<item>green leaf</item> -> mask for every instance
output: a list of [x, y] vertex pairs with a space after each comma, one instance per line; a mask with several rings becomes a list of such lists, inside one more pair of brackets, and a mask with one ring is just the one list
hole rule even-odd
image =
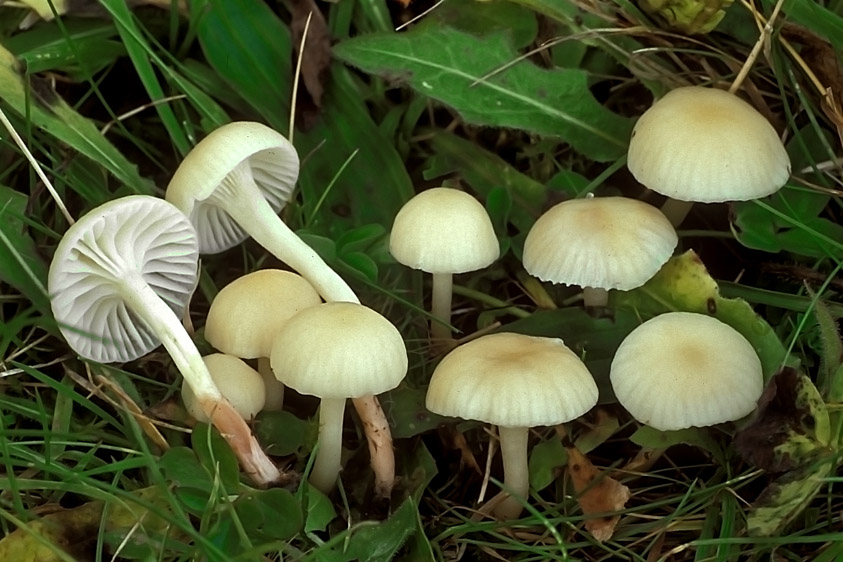
[[448, 0], [431, 13], [429, 17], [423, 20], [424, 25], [434, 25], [438, 26], [447, 25], [468, 33], [479, 35], [487, 35], [500, 32], [508, 33], [514, 47], [519, 49], [529, 46], [536, 38], [538, 31], [538, 23], [534, 12], [511, 2], [499, 0], [479, 2], [475, 0]]
[[612, 302], [616, 307], [632, 309], [644, 320], [664, 312], [681, 311], [708, 314], [731, 326], [743, 335], [753, 347], [760, 358], [766, 380], [784, 364], [796, 364], [798, 360], [789, 354], [769, 324], [754, 312], [748, 303], [741, 299], [729, 299], [721, 297], [716, 282], [711, 278], [702, 262], [694, 251], [690, 250], [681, 255], [671, 258], [655, 276], [643, 286], [629, 291], [613, 291], [610, 296]]
[[60, 98], [47, 82], [36, 76], [30, 77], [34, 89], [28, 96], [20, 65], [9, 51], [0, 46], [0, 98], [7, 103], [20, 115], [27, 115], [34, 126], [45, 131], [101, 165], [137, 193], [152, 195], [155, 190], [153, 184], [140, 176], [135, 165], [130, 162], [102, 135], [93, 122], [78, 114]]
[[219, 478], [222, 486], [227, 492], [232, 493], [236, 491], [239, 485], [239, 466], [236, 456], [226, 441], [210, 424], [200, 423], [193, 430], [191, 437], [192, 447], [199, 461], [209, 473]]
[[302, 420], [287, 411], [263, 411], [258, 416], [256, 422], [256, 436], [268, 454], [275, 456], [287, 456], [295, 453], [308, 444], [315, 444], [318, 428], [318, 423], [316, 419], [309, 421]]
[[382, 401], [383, 406], [391, 427], [393, 438], [398, 439], [408, 438], [435, 428], [446, 419], [429, 411], [425, 406], [425, 390], [410, 387], [404, 384], [386, 394], [387, 398]]
[[838, 401], [839, 397], [832, 397], [830, 391], [836, 387], [835, 381], [836, 375], [843, 365], [843, 340], [838, 329], [837, 324], [827, 305], [809, 290], [812, 297], [816, 299], [814, 309], [814, 313], [819, 327], [821, 343], [821, 353], [819, 371], [817, 377], [817, 386], [832, 403]]
[[352, 532], [351, 537], [343, 554], [348, 556], [347, 560], [357, 560], [361, 562], [390, 562], [412, 534], [418, 530], [418, 512], [415, 502], [412, 497], [408, 497], [396, 511], [384, 522], [377, 525], [366, 526]]
[[164, 474], [167, 481], [177, 488], [191, 488], [205, 492], [207, 498], [207, 493], [211, 490], [213, 483], [207, 471], [198, 461], [194, 452], [186, 447], [174, 447], [165, 452], [159, 461], [159, 465]]
[[567, 462], [567, 452], [559, 439], [551, 439], [537, 444], [533, 447], [528, 462], [530, 487], [537, 492], [546, 488], [556, 480], [564, 472]]
[[235, 2], [228, 0], [205, 0], [197, 8], [203, 11], [198, 27], [198, 38], [206, 59], [222, 78], [252, 106], [258, 114], [277, 130], [287, 133], [292, 85], [292, 47], [290, 33], [287, 26], [275, 15], [267, 4], [259, 0], [243, 0]]
[[640, 446], [655, 449], [665, 449], [678, 444], [685, 444], [698, 447], [708, 451], [717, 459], [725, 462], [725, 456], [722, 449], [706, 428], [690, 428], [672, 431], [661, 431], [645, 425], [638, 428], [630, 437], [630, 441]]
[[0, 185], [0, 280], [17, 289], [45, 314], [49, 315], [50, 306], [46, 286], [48, 269], [37, 250], [36, 244], [27, 232], [25, 224], [27, 197], [21, 193]]
[[296, 495], [298, 501], [307, 505], [304, 527], [304, 532], [309, 533], [315, 531], [325, 531], [329, 523], [338, 516], [330, 499], [324, 494], [317, 489], [304, 482], [300, 485]]
[[512, 61], [518, 55], [502, 33], [482, 39], [442, 26], [428, 26], [405, 33], [373, 34], [344, 41], [335, 47], [334, 54], [340, 59], [364, 70], [390, 79], [405, 82], [421, 93], [455, 108], [467, 122], [480, 125], [514, 128], [561, 139], [589, 158], [599, 161], [615, 160], [625, 153], [634, 121], [608, 111], [590, 93], [587, 73], [577, 69], [544, 70], [527, 61], [522, 61], [480, 82], [485, 75]]
[[286, 490], [277, 488], [268, 490], [254, 490], [240, 496], [234, 503], [234, 508], [243, 525], [250, 537], [260, 540], [290, 540], [300, 531], [303, 525], [303, 515], [301, 506], [293, 494]]

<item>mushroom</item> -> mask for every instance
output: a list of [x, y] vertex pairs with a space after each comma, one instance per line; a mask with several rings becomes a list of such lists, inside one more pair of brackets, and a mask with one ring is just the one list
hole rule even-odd
[[451, 336], [450, 327], [453, 274], [472, 271], [486, 267], [495, 261], [500, 255], [500, 248], [487, 212], [479, 202], [467, 193], [454, 189], [441, 187], [426, 190], [416, 195], [403, 206], [395, 217], [390, 237], [390, 252], [397, 261], [412, 268], [432, 273], [432, 280], [431, 331], [433, 338], [448, 340]]
[[760, 198], [778, 191], [786, 182], [790, 174], [790, 159], [778, 135], [769, 122], [751, 106], [733, 94], [719, 89], [692, 86], [675, 89], [658, 101], [640, 117], [633, 131], [628, 154], [628, 167], [637, 180], [647, 187], [670, 198], [662, 209], [674, 225], [680, 225], [694, 202], [741, 201]]
[[670, 257], [678, 242], [676, 232], [664, 215], [655, 207], [634, 199], [618, 197], [594, 197], [566, 201], [551, 208], [539, 218], [529, 232], [525, 241], [522, 260], [526, 271], [544, 281], [582, 286], [585, 306], [605, 306], [608, 301], [608, 289], [629, 290], [640, 286], [653, 277]]
[[528, 497], [529, 481], [527, 456], [529, 427], [561, 424], [584, 414], [597, 403], [598, 391], [595, 381], [581, 360], [557, 338], [536, 337], [513, 333], [499, 333], [480, 337], [451, 351], [434, 370], [427, 393], [426, 406], [430, 411], [442, 415], [482, 421], [498, 426], [506, 489], [512, 494], [496, 506], [494, 514], [501, 519], [515, 519], [522, 512], [522, 502]]
[[[167, 189], [166, 198], [188, 216], [198, 233], [200, 253], [216, 253], [232, 247], [250, 236], [271, 253], [307, 279], [326, 301], [360, 302], [344, 280], [335, 272], [306, 244], [287, 227], [277, 214], [291, 197], [298, 174], [299, 160], [293, 145], [279, 133], [261, 124], [252, 122], [233, 122], [216, 129], [194, 147], [176, 171]], [[388, 471], [394, 464], [391, 434], [387, 420], [375, 396], [365, 396], [354, 399], [354, 405], [363, 420], [378, 489], [391, 490], [395, 474]]]
[[258, 359], [258, 371], [263, 379], [266, 389], [265, 410], [279, 410], [283, 407], [284, 387], [275, 377], [269, 365], [269, 358], [275, 337], [286, 322], [299, 310], [322, 303], [317, 291], [302, 277], [294, 273], [273, 269], [254, 271], [237, 279], [223, 288], [214, 299], [209, 310], [205, 326], [205, 338], [213, 346], [224, 353], [246, 359]]
[[739, 419], [752, 412], [763, 390], [762, 365], [751, 344], [731, 326], [707, 315], [687, 312], [672, 312], [657, 316], [641, 324], [626, 337], [619, 347], [611, 364], [610, 378], [617, 399], [636, 420], [660, 430], [676, 430], [691, 427], [701, 427]]
[[242, 418], [221, 395], [198, 351], [179, 320], [189, 301], [197, 277], [198, 254], [196, 233], [182, 213], [165, 201], [147, 196], [129, 196], [104, 204], [88, 213], [68, 229], [57, 248], [49, 270], [48, 284], [53, 314], [68, 344], [82, 357], [99, 362], [126, 362], [139, 358], [163, 343], [205, 412], [229, 443], [246, 471], [258, 485], [265, 485], [278, 481], [282, 475], [261, 449]]
[[[249, 420], [253, 418], [264, 408], [266, 393], [265, 386], [260, 374], [237, 357], [221, 353], [215, 353], [202, 358], [221, 394], [244, 420]], [[210, 422], [187, 382], [183, 380], [182, 389], [182, 400], [188, 413], [198, 421], [205, 423]]]
[[322, 304], [304, 309], [291, 318], [276, 336], [271, 355], [271, 364], [277, 379], [300, 393], [321, 398], [319, 413], [319, 433], [316, 457], [309, 480], [316, 488], [326, 493], [333, 489], [340, 470], [341, 442], [345, 403], [348, 398], [381, 393], [396, 387], [405, 376], [408, 366], [406, 349], [400, 334], [393, 324], [376, 312], [362, 305], [354, 303], [335, 302]]

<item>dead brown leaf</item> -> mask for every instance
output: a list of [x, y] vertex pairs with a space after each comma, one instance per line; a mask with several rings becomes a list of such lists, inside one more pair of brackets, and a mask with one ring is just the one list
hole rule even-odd
[[[292, 19], [290, 29], [297, 56], [301, 57], [301, 80], [314, 108], [318, 110], [322, 105], [322, 98], [324, 94], [324, 84], [327, 78], [331, 59], [331, 36], [326, 22], [315, 0], [292, 0], [290, 4]], [[299, 52], [307, 23], [308, 17], [310, 17], [303, 53]]]
[[601, 542], [610, 539], [619, 520], [620, 515], [604, 515], [608, 513], [623, 509], [630, 496], [628, 487], [598, 470], [576, 447], [565, 444], [568, 455], [568, 470], [576, 492], [578, 504], [586, 516], [595, 516], [585, 520], [585, 526], [595, 539]]

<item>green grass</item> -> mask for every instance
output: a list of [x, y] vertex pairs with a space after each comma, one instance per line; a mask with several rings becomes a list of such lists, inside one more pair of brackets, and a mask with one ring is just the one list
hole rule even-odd
[[[365, 442], [358, 427], [347, 423], [343, 486], [328, 498], [305, 484], [260, 492], [241, 479], [232, 453], [217, 434], [188, 420], [177, 397], [181, 379], [162, 350], [122, 367], [85, 363], [59, 337], [45, 288], [47, 266], [67, 221], [10, 136], [0, 130], [0, 538], [3, 561], [32, 560], [443, 560], [734, 561], [843, 559], [839, 476], [843, 378], [834, 332], [843, 316], [843, 207], [839, 159], [843, 148], [831, 115], [808, 73], [841, 96], [827, 65], [840, 61], [843, 1], [786, 2], [782, 14], [811, 33], [798, 36], [780, 26], [748, 77], [749, 99], [785, 134], [794, 174], [782, 192], [763, 201], [696, 207], [680, 232], [680, 251], [695, 250], [720, 288], [716, 295], [703, 272], [690, 296], [671, 293], [688, 262], [639, 290], [612, 299], [612, 318], [594, 318], [579, 308], [576, 289], [541, 284], [525, 275], [519, 261], [526, 231], [551, 203], [588, 193], [637, 197], [658, 205], [660, 197], [641, 190], [625, 170], [625, 148], [631, 125], [654, 98], [683, 83], [728, 86], [758, 37], [748, 6], [737, 1], [714, 33], [690, 37], [658, 27], [664, 23], [625, 0], [447, 1], [397, 35], [392, 30], [434, 3], [346, 2], [318, 4], [326, 24], [313, 19], [307, 49], [333, 49], [335, 59], [319, 73], [305, 61], [303, 73], [318, 74], [325, 93], [318, 101], [303, 82], [297, 96], [295, 143], [303, 161], [297, 197], [281, 214], [359, 293], [363, 302], [392, 319], [407, 341], [411, 369], [403, 386], [381, 397], [395, 432], [399, 485], [390, 503], [374, 500]], [[783, 477], [748, 464], [733, 447], [734, 424], [666, 436], [644, 431], [606, 394], [599, 410], [565, 426], [571, 438], [589, 441], [588, 459], [631, 488], [613, 538], [601, 544], [588, 532], [565, 466], [565, 451], [552, 429], [533, 430], [531, 472], [543, 475], [521, 519], [500, 524], [479, 514], [477, 500], [497, 493], [503, 475], [496, 457], [486, 477], [464, 464], [454, 438], [464, 436], [466, 449], [485, 470], [490, 436], [481, 424], [442, 419], [424, 410], [424, 390], [439, 357], [427, 340], [426, 276], [397, 265], [387, 251], [393, 215], [416, 190], [435, 185], [461, 186], [485, 203], [506, 254], [497, 265], [457, 279], [453, 323], [463, 336], [499, 323], [525, 333], [560, 337], [582, 354], [604, 390], [609, 361], [622, 338], [643, 319], [668, 310], [696, 310], [715, 298], [719, 317], [754, 338], [768, 377], [783, 364], [800, 365], [825, 400], [815, 414], [828, 417], [832, 439]], [[181, 158], [207, 133], [230, 120], [258, 120], [287, 133], [297, 37], [290, 3], [195, 0], [183, 14], [152, 6], [129, 8], [122, 0], [102, 0], [97, 14], [68, 14], [20, 31], [24, 10], [0, 6], [0, 104], [74, 217], [120, 195], [161, 194]], [[315, 437], [315, 401], [293, 396], [288, 412], [259, 415], [254, 431], [280, 464], [306, 476]], [[200, 350], [210, 352], [200, 329], [216, 291], [247, 271], [280, 265], [250, 241], [221, 255], [203, 256], [199, 288], [190, 308]], [[783, 524], [768, 536], [748, 532], [760, 494], [775, 479], [805, 504], [767, 516]], [[623, 469], [642, 447], [668, 447], [643, 473]], [[755, 3], [768, 16], [775, 0]], [[794, 58], [781, 39], [791, 43], [803, 60]], [[815, 428], [797, 427], [818, 443]]]

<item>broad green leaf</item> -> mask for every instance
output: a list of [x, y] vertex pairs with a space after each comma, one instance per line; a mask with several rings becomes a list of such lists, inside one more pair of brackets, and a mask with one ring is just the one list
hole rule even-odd
[[312, 448], [316, 441], [318, 428], [318, 423], [316, 419], [309, 421], [302, 420], [287, 411], [263, 411], [258, 416], [255, 426], [255, 432], [258, 439], [267, 453], [274, 456], [285, 456], [293, 454], [305, 447]]
[[[302, 195], [303, 216], [310, 218], [316, 212], [315, 220], [307, 225], [308, 229], [335, 239], [353, 227], [369, 224], [379, 224], [388, 229], [401, 206], [414, 194], [412, 182], [391, 139], [384, 136], [373, 121], [350, 72], [340, 65], [333, 65], [331, 81], [327, 84], [322, 111], [313, 128], [306, 132], [298, 132], [295, 137], [295, 144], [303, 158], [299, 183]], [[344, 164], [354, 152], [358, 151], [341, 173]], [[330, 192], [324, 192], [336, 177]]]
[[644, 320], [664, 312], [681, 311], [708, 314], [731, 326], [743, 335], [751, 344], [760, 358], [766, 380], [784, 364], [794, 364], [798, 361], [788, 354], [778, 337], [768, 323], [754, 312], [747, 302], [740, 299], [728, 299], [721, 296], [716, 282], [711, 278], [702, 262], [694, 251], [690, 250], [681, 255], [671, 258], [655, 276], [643, 286], [629, 291], [613, 291], [610, 296], [611, 301], [616, 307], [634, 310]]
[[468, 185], [480, 195], [481, 199], [487, 199], [494, 189], [505, 188], [514, 204], [509, 212], [509, 220], [522, 232], [528, 232], [545, 203], [547, 190], [543, 185], [518, 171], [501, 158], [474, 143], [448, 132], [438, 132], [429, 140], [435, 154], [428, 160], [428, 166], [424, 173], [425, 180], [457, 172]]
[[561, 139], [589, 158], [599, 161], [614, 160], [625, 153], [633, 122], [604, 108], [590, 93], [587, 73], [577, 69], [542, 69], [528, 61], [521, 61], [483, 80], [487, 74], [512, 61], [518, 55], [502, 33], [481, 39], [443, 26], [427, 26], [407, 33], [372, 34], [344, 41], [335, 47], [334, 53], [339, 59], [364, 70], [390, 79], [407, 83], [416, 90], [457, 110], [467, 122], [480, 125], [514, 128]]
[[362, 562], [391, 562], [408, 539], [418, 528], [418, 509], [412, 497], [408, 497], [396, 511], [384, 522], [377, 525], [368, 525], [352, 531], [350, 540], [342, 551], [347, 560], [356, 560]]
[[268, 490], [254, 490], [240, 496], [234, 501], [234, 508], [240, 520], [250, 537], [261, 540], [289, 540], [296, 536], [303, 525], [303, 511], [298, 501], [292, 493], [284, 489], [276, 488]]
[[645, 425], [638, 428], [630, 437], [630, 441], [640, 446], [655, 449], [665, 449], [678, 444], [685, 444], [698, 447], [708, 451], [719, 460], [725, 461], [725, 457], [721, 448], [715, 439], [711, 436], [706, 428], [693, 428], [671, 431], [661, 431]]
[[311, 486], [306, 483], [302, 483], [295, 494], [299, 502], [307, 505], [306, 510], [304, 528], [305, 533], [309, 533], [315, 531], [324, 531], [332, 520], [336, 518], [337, 514], [330, 499], [324, 494], [317, 489]]
[[35, 127], [43, 130], [103, 166], [118, 179], [139, 194], [154, 194], [154, 187], [151, 182], [140, 176], [135, 165], [129, 162], [100, 132], [94, 123], [76, 112], [62, 100], [46, 81], [36, 76], [29, 77], [32, 83], [32, 92], [28, 95], [20, 64], [9, 51], [0, 45], [0, 98], [8, 104], [18, 115], [27, 115]]
[[558, 438], [537, 443], [533, 448], [530, 454], [528, 463], [530, 487], [537, 492], [546, 488], [556, 480], [564, 472], [567, 462], [567, 451]]
[[268, 5], [260, 0], [205, 0], [202, 4], [202, 14], [198, 27], [198, 38], [207, 60], [220, 76], [254, 108], [255, 112], [277, 130], [287, 134], [292, 86], [292, 45], [289, 29], [272, 11]]
[[26, 231], [25, 221], [27, 198], [21, 193], [0, 185], [0, 279], [18, 290], [45, 314], [50, 310], [49, 299], [46, 288], [47, 276], [47, 265], [39, 255], [35, 243]]
[[446, 419], [427, 410], [425, 406], [425, 390], [411, 387], [404, 384], [386, 394], [389, 398], [382, 401], [383, 406], [391, 427], [393, 439], [401, 439], [411, 437], [435, 428]]
[[835, 387], [834, 382], [836, 374], [843, 365], [843, 341], [836, 322], [827, 305], [810, 291], [812, 297], [817, 298], [814, 309], [814, 315], [817, 321], [821, 342], [821, 351], [819, 371], [817, 377], [817, 387], [833, 402], [838, 399], [830, 397], [830, 390]]
[[480, 1], [472, 0], [448, 0], [431, 13], [429, 17], [422, 21], [427, 25], [447, 25], [463, 31], [477, 35], [488, 35], [493, 33], [504, 32], [508, 34], [515, 48], [524, 48], [531, 44], [536, 38], [538, 31], [538, 25], [535, 13], [519, 5], [503, 0]]
[[438, 472], [436, 461], [422, 441], [416, 439], [415, 445], [410, 451], [408, 447], [397, 447], [396, 452], [396, 464], [399, 468], [400, 486], [412, 495], [416, 502], [420, 502], [428, 485]]
[[202, 491], [206, 493], [210, 491], [213, 484], [209, 474], [199, 462], [192, 450], [186, 447], [173, 447], [163, 454], [158, 464], [163, 471], [167, 481], [177, 488], [190, 488]]
[[228, 444], [217, 431], [208, 424], [200, 423], [193, 430], [191, 437], [192, 447], [199, 461], [212, 476], [218, 477], [226, 492], [233, 493], [237, 490], [239, 482], [239, 465], [236, 457]]

